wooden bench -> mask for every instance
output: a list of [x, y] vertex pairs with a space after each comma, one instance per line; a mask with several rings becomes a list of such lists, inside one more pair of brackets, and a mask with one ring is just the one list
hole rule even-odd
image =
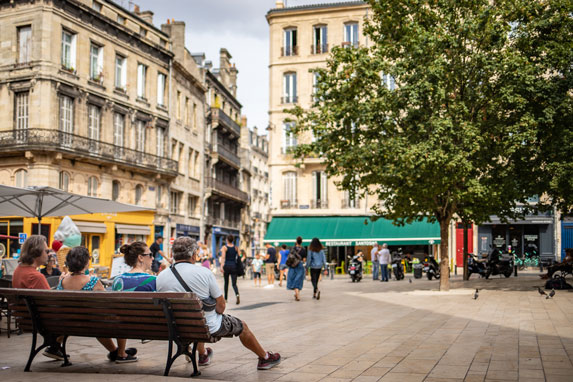
[[[63, 366], [71, 365], [66, 354], [66, 341], [69, 336], [158, 340], [169, 340], [167, 360], [164, 375], [167, 376], [174, 361], [181, 355], [188, 355], [193, 365], [193, 376], [199, 376], [196, 357], [198, 342], [215, 342], [220, 339], [212, 337], [206, 324], [201, 301], [194, 293], [123, 292], [64, 291], [0, 288], [0, 294], [6, 297], [10, 303], [10, 308], [22, 331], [33, 333], [31, 351], [24, 371], [29, 371], [34, 358], [42, 349], [55, 343], [57, 337], [64, 336], [63, 346], [62, 350], [65, 356]], [[43, 344], [36, 348], [38, 333], [43, 337]], [[173, 344], [178, 347], [173, 356]], [[193, 343], [192, 352], [188, 350]]]

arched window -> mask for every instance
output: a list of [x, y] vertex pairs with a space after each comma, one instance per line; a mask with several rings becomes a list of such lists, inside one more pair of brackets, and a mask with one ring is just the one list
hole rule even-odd
[[135, 188], [135, 203], [136, 205], [140, 205], [142, 201], [143, 193], [143, 186], [141, 185], [137, 185]]
[[67, 192], [69, 191], [69, 187], [70, 177], [68, 173], [64, 171], [60, 171], [59, 176], [59, 184], [58, 188], [62, 190]]
[[97, 197], [98, 191], [97, 193], [98, 187], [98, 179], [94, 176], [88, 178], [88, 196]]
[[114, 201], [118, 201], [120, 192], [120, 185], [119, 181], [114, 180], [112, 183], [112, 200]]
[[21, 188], [27, 187], [27, 171], [23, 169], [22, 169], [15, 171], [15, 182], [17, 187], [23, 187]]

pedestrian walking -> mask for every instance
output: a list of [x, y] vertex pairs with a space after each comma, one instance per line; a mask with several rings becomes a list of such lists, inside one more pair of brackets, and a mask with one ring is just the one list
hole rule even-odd
[[252, 267], [254, 282], [255, 286], [257, 286], [257, 279], [259, 288], [261, 285], [261, 274], [263, 263], [263, 259], [262, 261], [261, 256], [258, 252], [255, 256], [255, 258], [252, 262]]
[[281, 251], [279, 251], [279, 256], [278, 260], [279, 268], [279, 287], [281, 287], [283, 278], [287, 278], [285, 274], [287, 271], [286, 261], [289, 253], [290, 252], [287, 248], [286, 244], [281, 245]]
[[267, 253], [265, 257], [265, 269], [267, 276], [268, 285], [274, 285], [275, 273], [275, 268], [277, 260], [277, 256], [276, 249], [269, 243], [267, 243]]
[[151, 252], [153, 257], [151, 269], [154, 273], [158, 273], [160, 269], [160, 265], [164, 257], [164, 253], [162, 249], [163, 238], [162, 236], [158, 236], [155, 241], [149, 248]]
[[297, 237], [295, 246], [291, 250], [289, 254], [293, 256], [294, 261], [288, 265], [289, 269], [287, 275], [287, 290], [294, 290], [294, 296], [296, 301], [300, 301], [300, 291], [302, 290], [305, 276], [305, 269], [303, 263], [306, 258], [306, 250], [302, 246], [302, 237]]
[[375, 243], [372, 250], [371, 251], [372, 271], [373, 280], [378, 280], [379, 276], [378, 277], [379, 269], [379, 261], [378, 257], [379, 247], [378, 243]]
[[309, 250], [306, 264], [306, 268], [310, 270], [311, 281], [313, 286], [313, 298], [320, 300], [320, 290], [318, 289], [318, 285], [319, 281], [322, 271], [326, 266], [326, 257], [323, 250], [323, 247], [318, 238], [313, 238], [309, 246]]
[[227, 301], [228, 291], [229, 277], [231, 277], [232, 284], [236, 297], [236, 305], [240, 304], [240, 300], [239, 291], [237, 286], [238, 266], [238, 262], [241, 261], [239, 254], [234, 244], [234, 236], [230, 233], [226, 238], [226, 245], [221, 248], [221, 271], [224, 277], [224, 295], [225, 301]]
[[380, 257], [379, 255], [381, 265], [382, 277], [382, 282], [388, 282], [389, 278], [388, 276], [389, 272], [388, 266], [391, 262], [391, 257], [389, 249], [388, 251], [388, 246], [385, 242], [382, 246], [382, 250], [380, 252]]

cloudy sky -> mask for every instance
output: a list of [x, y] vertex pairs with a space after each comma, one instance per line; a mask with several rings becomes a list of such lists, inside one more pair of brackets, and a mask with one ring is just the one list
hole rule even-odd
[[[131, 4], [138, 4], [141, 10], [150, 10], [154, 12], [154, 24], [158, 27], [168, 19], [186, 22], [186, 46], [191, 53], [206, 52], [207, 59], [213, 62], [214, 67], [219, 67], [219, 49], [224, 46], [230, 52], [239, 71], [238, 86], [238, 98], [243, 106], [243, 114], [247, 116], [249, 127], [258, 126], [261, 133], [268, 124], [268, 35], [269, 31], [265, 16], [268, 11], [275, 7], [275, 0], [162, 0], [114, 0], [126, 8]], [[331, 2], [340, 2], [344, 0], [287, 0], [287, 6], [293, 6]]]

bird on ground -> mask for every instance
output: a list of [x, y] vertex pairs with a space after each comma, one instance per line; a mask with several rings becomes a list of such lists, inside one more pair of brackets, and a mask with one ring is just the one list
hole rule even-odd
[[555, 290], [553, 288], [547, 297], [546, 295], [546, 299], [553, 298], [555, 294]]
[[409, 279], [409, 283], [412, 283], [412, 279]]
[[479, 291], [476, 287], [476, 290], [473, 297], [474, 300], [477, 300], [479, 296]]
[[539, 294], [542, 295], [548, 295], [539, 287], [537, 287], [538, 291]]

